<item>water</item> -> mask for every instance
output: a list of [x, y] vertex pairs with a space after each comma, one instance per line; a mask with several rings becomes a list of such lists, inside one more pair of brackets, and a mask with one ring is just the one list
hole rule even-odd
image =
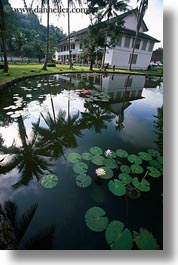
[[[110, 221], [115, 220], [120, 220], [131, 230], [139, 231], [140, 227], [144, 227], [153, 233], [162, 249], [162, 179], [149, 178], [151, 185], [151, 191], [143, 193], [139, 199], [134, 200], [124, 197], [116, 197], [108, 190], [107, 181], [96, 181], [95, 167], [91, 166], [89, 172], [92, 176], [92, 185], [85, 189], [79, 188], [76, 184], [71, 164], [65, 158], [69, 152], [88, 152], [91, 147], [98, 146], [105, 150], [109, 149], [114, 150], [120, 148], [125, 149], [129, 153], [136, 153], [151, 148], [162, 151], [161, 132], [155, 133], [155, 121], [157, 121], [158, 109], [162, 107], [163, 95], [162, 81], [157, 78], [148, 78], [142, 76], [84, 74], [74, 74], [72, 75], [58, 75], [34, 78], [20, 82], [0, 92], [0, 124], [1, 146], [7, 146], [5, 154], [1, 152], [0, 159], [4, 159], [0, 164], [6, 167], [0, 176], [0, 202], [3, 203], [9, 199], [17, 203], [19, 216], [31, 207], [34, 203], [38, 203], [38, 207], [32, 220], [21, 242], [23, 247], [30, 238], [46, 230], [52, 225], [56, 226], [54, 237], [51, 247], [55, 249], [109, 249], [105, 239], [105, 232], [97, 233], [87, 229], [84, 216], [88, 208], [95, 206], [103, 207]], [[41, 186], [39, 179], [50, 170], [57, 175], [59, 180], [57, 186], [52, 189], [46, 189]], [[12, 161], [13, 153], [18, 159], [17, 163], [8, 167], [8, 163]], [[90, 101], [94, 94], [95, 101]], [[102, 93], [102, 100], [97, 100]]]

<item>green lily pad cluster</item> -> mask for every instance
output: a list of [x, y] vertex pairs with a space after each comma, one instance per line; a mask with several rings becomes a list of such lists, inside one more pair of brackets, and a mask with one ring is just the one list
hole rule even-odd
[[[94, 165], [95, 169], [92, 176], [97, 176], [102, 179], [109, 180], [108, 184], [108, 188], [114, 195], [119, 197], [127, 194], [127, 185], [129, 185], [141, 192], [146, 192], [150, 191], [150, 184], [146, 177], [150, 177], [157, 178], [162, 175], [163, 159], [159, 152], [157, 150], [149, 149], [146, 151], [138, 152], [138, 154], [129, 154], [126, 150], [122, 149], [118, 149], [115, 151], [108, 150], [104, 151], [101, 147], [93, 146], [87, 151], [81, 154], [74, 152], [68, 154], [66, 158], [69, 162], [73, 164], [73, 171], [79, 175], [76, 178], [76, 183], [78, 187], [85, 188], [92, 184], [92, 177], [88, 175], [88, 169], [90, 169], [90, 164]], [[113, 179], [111, 178], [116, 177]]]
[[57, 185], [58, 181], [58, 177], [55, 175], [53, 174], [49, 174], [44, 176], [40, 179], [40, 183], [43, 188], [49, 189], [53, 188]]
[[159, 246], [156, 240], [152, 234], [146, 229], [141, 228], [139, 232], [134, 231], [132, 232], [120, 221], [116, 220], [109, 222], [109, 218], [106, 215], [106, 214], [105, 210], [100, 207], [91, 207], [86, 211], [85, 216], [85, 222], [88, 228], [93, 231], [96, 232], [101, 232], [105, 231], [105, 235], [106, 241], [109, 246], [112, 250], [131, 250], [133, 247], [134, 242], [139, 250], [158, 250]]
[[85, 101], [92, 102], [109, 102], [110, 98], [111, 98], [108, 94], [104, 92], [100, 92], [93, 90], [82, 89], [79, 91], [79, 95], [84, 98], [87, 100]]

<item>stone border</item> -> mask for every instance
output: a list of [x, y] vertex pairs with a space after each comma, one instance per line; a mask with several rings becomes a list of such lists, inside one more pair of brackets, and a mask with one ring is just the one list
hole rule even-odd
[[120, 72], [116, 72], [98, 71], [77, 71], [73, 70], [75, 71], [65, 71], [49, 73], [39, 73], [30, 75], [20, 76], [16, 78], [14, 78], [10, 80], [5, 81], [4, 83], [0, 84], [0, 90], [1, 90], [17, 82], [27, 79], [35, 77], [43, 76], [47, 75], [66, 74], [79, 73], [77, 74], [88, 73], [105, 74], [116, 74], [139, 75], [143, 76], [141, 75], [152, 77], [163, 77], [163, 75], [153, 75], [142, 73], [136, 73]]

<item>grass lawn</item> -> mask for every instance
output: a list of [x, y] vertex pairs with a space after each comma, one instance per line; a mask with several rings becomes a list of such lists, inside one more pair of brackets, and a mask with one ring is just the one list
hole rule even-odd
[[[42, 66], [42, 64], [9, 64], [9, 73], [4, 73], [3, 70], [0, 70], [0, 85], [8, 81], [18, 77], [24, 76], [41, 74], [52, 73], [73, 72], [83, 71], [84, 72], [89, 72], [89, 67], [87, 66], [74, 66], [72, 70], [71, 69], [70, 70], [68, 65], [56, 65], [56, 67], [48, 67], [48, 71], [41, 70]], [[115, 72], [121, 73], [134, 74], [152, 75], [157, 76], [162, 76], [162, 71], [160, 70], [147, 70], [149, 71], [143, 70], [135, 70], [131, 71], [125, 70], [116, 70]], [[94, 68], [93, 71], [98, 72], [100, 72], [99, 68]], [[106, 71], [109, 72], [107, 73], [112, 72], [112, 68]]]

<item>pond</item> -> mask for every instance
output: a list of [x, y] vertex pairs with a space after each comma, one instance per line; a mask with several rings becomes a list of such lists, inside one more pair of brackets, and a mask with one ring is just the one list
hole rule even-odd
[[163, 86], [161, 78], [140, 76], [136, 75], [98, 74], [75, 73], [37, 77], [19, 82], [0, 92], [0, 201], [3, 205], [6, 201], [12, 201], [18, 209], [16, 220], [20, 220], [21, 216], [28, 211], [30, 220], [19, 237], [19, 242], [22, 249], [93, 249], [162, 249], [162, 236], [163, 222], [162, 217], [163, 185], [162, 172]]

